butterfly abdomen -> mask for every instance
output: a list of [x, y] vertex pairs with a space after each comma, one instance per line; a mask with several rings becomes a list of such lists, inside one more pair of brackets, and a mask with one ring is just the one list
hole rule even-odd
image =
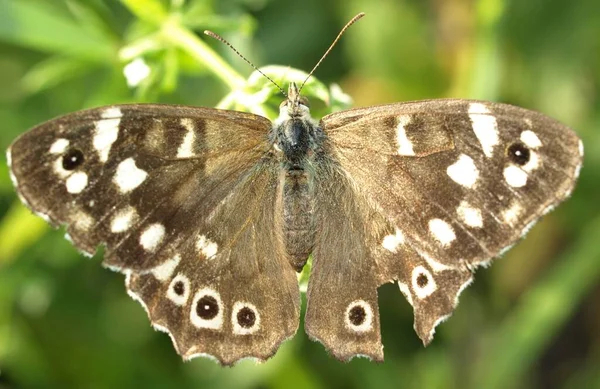
[[309, 179], [308, 175], [305, 171], [297, 170], [289, 170], [283, 174], [282, 182], [283, 200], [283, 232], [284, 242], [292, 267], [298, 272], [302, 270], [314, 245], [314, 226], [313, 219], [314, 211], [313, 196], [310, 190]]

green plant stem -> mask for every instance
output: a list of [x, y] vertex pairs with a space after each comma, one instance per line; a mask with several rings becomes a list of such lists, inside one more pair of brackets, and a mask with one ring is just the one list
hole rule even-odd
[[544, 278], [522, 297], [519, 305], [496, 332], [488, 334], [482, 357], [478, 362], [478, 367], [473, 369], [473, 388], [505, 388], [516, 387], [523, 375], [540, 356], [556, 333], [574, 313], [583, 298], [598, 281], [600, 277], [600, 246], [597, 242], [600, 235], [600, 218], [595, 218], [583, 232], [581, 237], [568, 251], [561, 255], [557, 263]]
[[203, 64], [233, 90], [237, 90], [243, 88], [246, 83], [245, 79], [225, 62], [218, 54], [192, 32], [173, 21], [167, 21], [163, 26], [161, 32], [163, 37], [175, 46], [183, 50]]

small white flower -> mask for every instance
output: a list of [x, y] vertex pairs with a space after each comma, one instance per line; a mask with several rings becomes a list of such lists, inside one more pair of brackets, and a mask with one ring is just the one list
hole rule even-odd
[[151, 69], [142, 58], [137, 58], [131, 62], [124, 67], [123, 72], [126, 79], [129, 87], [132, 88], [137, 86], [145, 79], [150, 75]]

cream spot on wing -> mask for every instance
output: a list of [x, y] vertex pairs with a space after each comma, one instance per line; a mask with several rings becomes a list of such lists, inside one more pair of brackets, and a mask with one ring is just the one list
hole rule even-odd
[[411, 306], [415, 306], [413, 304], [412, 295], [408, 286], [408, 285], [402, 282], [398, 281], [398, 285], [400, 290], [403, 294]]
[[218, 245], [214, 242], [209, 239], [204, 235], [201, 235], [198, 240], [196, 244], [197, 249], [202, 252], [202, 253], [206, 258], [211, 259], [217, 254], [218, 250]]
[[405, 156], [413, 156], [415, 155], [412, 142], [408, 139], [406, 131], [406, 127], [411, 121], [411, 117], [408, 115], [403, 115], [398, 117], [398, 123], [396, 129], [396, 138], [398, 146], [398, 154]]
[[535, 151], [531, 150], [529, 160], [526, 164], [522, 166], [522, 169], [526, 171], [526, 172], [530, 172], [540, 167], [540, 162], [539, 155]]
[[63, 166], [63, 159], [61, 156], [54, 161], [53, 165], [53, 169], [54, 171], [60, 178], [64, 179], [68, 177], [73, 174], [73, 173], [74, 172], [65, 170]]
[[188, 278], [180, 273], [175, 276], [169, 285], [167, 292], [167, 298], [177, 305], [181, 306], [185, 305], [189, 297], [190, 293], [190, 282]]
[[488, 108], [483, 103], [471, 103], [468, 110], [469, 116], [472, 123], [472, 127], [474, 132], [482, 147], [484, 153], [488, 158], [492, 157], [494, 146], [499, 143], [499, 139], [498, 128], [496, 119]]
[[214, 289], [208, 288], [201, 288], [195, 295], [191, 306], [190, 319], [193, 325], [198, 328], [221, 329], [223, 324], [223, 304], [220, 295]]
[[518, 188], [526, 185], [528, 176], [526, 172], [520, 168], [514, 165], [510, 165], [504, 169], [504, 176], [506, 183], [512, 187]]
[[429, 221], [429, 229], [434, 238], [440, 242], [443, 246], [447, 246], [457, 238], [450, 224], [440, 219], [433, 219]]
[[75, 172], [68, 177], [66, 181], [66, 188], [69, 193], [76, 194], [80, 193], [84, 190], [88, 183], [88, 175], [83, 172]]
[[117, 168], [113, 181], [117, 186], [121, 193], [126, 193], [131, 191], [136, 188], [144, 182], [148, 174], [147, 172], [137, 167], [134, 158], [128, 158], [120, 163]]
[[260, 328], [260, 315], [256, 306], [250, 303], [237, 301], [233, 306], [231, 320], [234, 335], [249, 335], [257, 332]]
[[447, 168], [447, 173], [449, 177], [457, 183], [465, 187], [469, 188], [473, 188], [479, 177], [479, 172], [474, 163], [472, 158], [464, 154], [461, 154], [456, 162]]
[[155, 223], [147, 227], [141, 235], [140, 238], [140, 243], [143, 248], [147, 251], [151, 252], [155, 251], [164, 238], [165, 233], [165, 229], [163, 225], [159, 223]]
[[97, 121], [95, 127], [95, 131], [93, 139], [93, 146], [98, 153], [101, 162], [105, 162], [107, 161], [112, 144], [117, 140], [122, 113], [120, 109], [115, 107], [107, 108], [101, 115], [102, 119]]
[[[580, 162], [576, 167], [574, 174], [574, 180], [577, 180], [580, 174], [580, 171], [582, 166], [582, 162]], [[584, 146], [582, 140], [580, 139], [578, 143], [579, 153], [582, 159], [583, 159], [584, 153]], [[571, 192], [567, 193], [567, 196], [571, 194], [569, 193]]]
[[349, 304], [345, 312], [344, 319], [346, 328], [354, 332], [360, 333], [369, 331], [373, 329], [373, 310], [370, 304], [363, 300], [355, 300]]
[[181, 259], [180, 255], [175, 255], [173, 258], [169, 259], [157, 267], [153, 268], [151, 272], [157, 280], [161, 281], [165, 281], [171, 278], [172, 274], [179, 263]]
[[49, 152], [53, 154], [62, 154], [66, 150], [70, 143], [68, 139], [61, 138], [57, 140], [51, 145]]
[[188, 158], [194, 156], [193, 150], [193, 146], [195, 138], [194, 125], [192, 120], [188, 118], [182, 118], [181, 121], [181, 125], [187, 129], [187, 132], [183, 139], [182, 143], [179, 147], [177, 153], [177, 158]]
[[130, 228], [134, 224], [138, 217], [136, 210], [133, 207], [129, 206], [116, 213], [111, 222], [111, 232], [116, 233], [124, 232]]
[[532, 131], [530, 130], [526, 130], [521, 133], [520, 138], [522, 142], [530, 148], [536, 149], [542, 146], [542, 144], [540, 140], [536, 134]]
[[391, 252], [396, 253], [399, 245], [404, 244], [405, 239], [404, 235], [401, 230], [395, 227], [395, 233], [392, 235], [388, 235], [383, 239], [382, 243], [382, 247], [387, 250]]
[[412, 288], [415, 294], [419, 299], [423, 299], [429, 296], [436, 291], [437, 287], [436, 283], [433, 277], [429, 271], [424, 267], [419, 265], [414, 268], [412, 272]]
[[73, 221], [73, 223], [75, 227], [76, 228], [83, 231], [87, 231], [94, 226], [94, 219], [87, 213], [83, 211], [77, 211], [73, 216], [74, 223]]
[[514, 201], [509, 208], [502, 212], [502, 217], [505, 222], [511, 225], [515, 225], [519, 218], [523, 209], [521, 205], [515, 201]]
[[465, 224], [471, 227], [480, 228], [483, 226], [483, 222], [482, 217], [481, 210], [473, 207], [468, 203], [466, 201], [462, 201], [457, 209], [458, 215]]

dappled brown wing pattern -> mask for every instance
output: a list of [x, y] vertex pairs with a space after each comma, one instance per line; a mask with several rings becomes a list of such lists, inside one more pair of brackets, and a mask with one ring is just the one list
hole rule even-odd
[[118, 269], [147, 270], [160, 264], [172, 256], [189, 230], [194, 231], [206, 217], [235, 187], [240, 180], [268, 149], [265, 140], [270, 123], [267, 119], [244, 113], [211, 109], [148, 104], [105, 107], [83, 111], [47, 122], [20, 136], [11, 146], [7, 153], [16, 187], [21, 198], [32, 210], [55, 225], [67, 225], [67, 231], [76, 246], [85, 253], [93, 254], [100, 243], [107, 244], [105, 264]]
[[[508, 105], [466, 100], [434, 100], [343, 111], [323, 118], [321, 124], [328, 138], [327, 150], [336, 167], [329, 175], [333, 183], [316, 197], [316, 209], [336, 209], [325, 218], [322, 214], [319, 234], [314, 251], [314, 264], [308, 292], [307, 332], [324, 343], [333, 353], [346, 359], [355, 354], [364, 354], [376, 359], [382, 358], [379, 336], [376, 290], [382, 283], [397, 280], [402, 291], [415, 310], [415, 329], [424, 343], [430, 343], [436, 325], [452, 313], [460, 293], [472, 280], [471, 272], [479, 265], [486, 264], [516, 242], [535, 221], [570, 194], [581, 166], [583, 150], [579, 138], [567, 127], [541, 114]], [[328, 279], [334, 279], [334, 285], [328, 285]], [[317, 320], [327, 320], [327, 326]]]
[[42, 124], [17, 139], [7, 153], [15, 185], [22, 200], [35, 212], [55, 225], [66, 225], [68, 234], [79, 249], [91, 255], [102, 242], [106, 245], [105, 265], [128, 274], [131, 293], [147, 307], [151, 319], [157, 327], [170, 332], [178, 351], [187, 358], [204, 354], [212, 355], [226, 365], [246, 356], [263, 359], [273, 354], [281, 342], [295, 333], [299, 318], [299, 294], [296, 276], [274, 231], [275, 217], [283, 213], [276, 205], [277, 164], [270, 153], [266, 135], [271, 125], [267, 119], [244, 113], [201, 108], [157, 105], [124, 105], [87, 110]]
[[[274, 354], [282, 341], [294, 335], [298, 327], [300, 302], [296, 273], [289, 264], [285, 250], [274, 227], [277, 217], [281, 217], [281, 209], [274, 204], [278, 186], [278, 162], [267, 160], [259, 163], [210, 216], [187, 247], [182, 246], [179, 255], [148, 273], [129, 275], [127, 285], [130, 294], [144, 305], [155, 328], [170, 333], [176, 350], [186, 359], [201, 355], [213, 356], [222, 364], [229, 365], [241, 359], [250, 357], [265, 360]], [[203, 234], [210, 236], [215, 245], [214, 256], [207, 260], [198, 255]], [[205, 250], [213, 250], [208, 245]]]

